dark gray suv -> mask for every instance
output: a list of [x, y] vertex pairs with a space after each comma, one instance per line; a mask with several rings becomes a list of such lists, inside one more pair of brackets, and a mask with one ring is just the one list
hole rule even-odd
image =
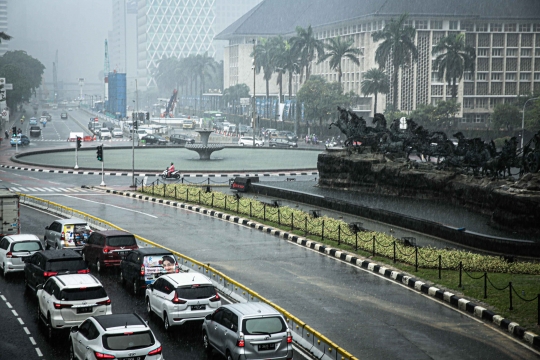
[[231, 304], [222, 306], [204, 319], [202, 327], [203, 346], [209, 353], [213, 349], [229, 359], [249, 360], [262, 359], [285, 360], [293, 359], [292, 335], [283, 316], [277, 311], [266, 303], [247, 303]]

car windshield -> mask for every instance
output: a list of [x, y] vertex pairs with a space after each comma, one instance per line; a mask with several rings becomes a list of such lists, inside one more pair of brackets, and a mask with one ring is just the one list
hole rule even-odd
[[106, 349], [111, 350], [126, 350], [142, 348], [153, 346], [155, 342], [153, 335], [150, 331], [138, 332], [133, 333], [133, 332], [126, 331], [125, 333], [119, 334], [103, 335], [103, 345]]
[[40, 241], [24, 241], [22, 242], [17, 242], [12, 245], [12, 251], [15, 252], [35, 251], [42, 250], [42, 246]]
[[242, 326], [244, 334], [248, 335], [261, 334], [271, 334], [278, 333], [286, 331], [286, 326], [281, 317], [277, 316], [273, 317], [267, 317], [247, 319], [243, 319], [243, 326]]
[[133, 235], [127, 235], [125, 236], [120, 236], [108, 237], [107, 240], [107, 245], [109, 246], [116, 247], [127, 246], [131, 246], [136, 245], [136, 241]]
[[178, 287], [176, 290], [178, 297], [184, 299], [188, 300], [199, 299], [203, 299], [210, 298], [216, 295], [215, 287], [211, 285], [200, 285], [196, 284], [194, 285]]
[[83, 260], [81, 259], [69, 259], [71, 260], [58, 259], [58, 261], [49, 261], [49, 263], [48, 270], [53, 271], [74, 271], [86, 269], [87, 267]]
[[98, 299], [108, 297], [103, 287], [99, 286], [100, 287], [84, 287], [78, 288], [64, 289], [60, 292], [60, 296], [59, 300], [68, 301], [87, 300]]

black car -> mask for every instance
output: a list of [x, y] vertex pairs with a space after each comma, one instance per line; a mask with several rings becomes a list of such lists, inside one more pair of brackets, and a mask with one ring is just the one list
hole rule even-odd
[[185, 145], [188, 143], [190, 144], [194, 144], [195, 142], [195, 140], [186, 135], [180, 134], [174, 134], [170, 136], [169, 141], [174, 144]]
[[146, 144], [150, 144], [165, 145], [167, 144], [167, 140], [162, 137], [157, 135], [150, 134], [141, 138], [141, 140], [145, 140]]
[[130, 251], [120, 263], [120, 280], [123, 285], [127, 284], [129, 289], [136, 295], [141, 289], [152, 283], [160, 276], [168, 272], [179, 272], [179, 266], [175, 256], [169, 251], [158, 248], [138, 248], [140, 249]]
[[297, 143], [286, 138], [272, 138], [271, 140], [270, 138], [269, 145], [271, 147], [286, 147], [291, 148], [299, 146], [297, 144]]
[[41, 128], [38, 126], [31, 126], [30, 129], [30, 136], [33, 137], [37, 137], [41, 136]]
[[61, 115], [61, 119], [68, 119], [68, 114], [66, 112], [62, 112]]
[[25, 287], [35, 292], [38, 285], [43, 284], [49, 277], [61, 274], [74, 274], [78, 273], [85, 274], [90, 272], [81, 255], [73, 250], [67, 249], [61, 250], [47, 250], [35, 253], [25, 261]]

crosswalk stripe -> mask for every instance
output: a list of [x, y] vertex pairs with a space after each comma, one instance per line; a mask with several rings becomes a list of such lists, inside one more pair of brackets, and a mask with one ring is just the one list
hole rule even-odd
[[50, 192], [52, 192], [55, 191], [50, 188], [43, 188], [44, 190]]

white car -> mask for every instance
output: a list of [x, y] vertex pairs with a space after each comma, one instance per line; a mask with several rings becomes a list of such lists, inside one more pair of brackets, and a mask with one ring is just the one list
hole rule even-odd
[[112, 139], [112, 135], [109, 129], [107, 128], [101, 128], [99, 137], [100, 135], [101, 140], [108, 140]]
[[52, 276], [42, 285], [37, 285], [38, 311], [38, 317], [47, 327], [47, 334], [50, 341], [53, 338], [55, 330], [68, 328], [79, 325], [90, 316], [112, 314], [112, 310], [111, 301], [107, 295], [100, 281], [91, 274], [68, 274]]
[[4, 236], [0, 241], [0, 266], [5, 278], [9, 272], [20, 272], [24, 271], [25, 264], [25, 260], [36, 252], [44, 249], [40, 240], [36, 235], [30, 234], [19, 234], [15, 235]]
[[123, 131], [119, 128], [114, 128], [112, 131], [112, 136], [115, 138], [122, 138], [123, 136]]
[[135, 313], [130, 314], [116, 314], [101, 316], [94, 316], [90, 317], [79, 326], [72, 327], [69, 334], [70, 354], [69, 359], [128, 359], [163, 360], [162, 346], [156, 338], [145, 320]]
[[[238, 142], [238, 145], [243, 146], [253, 146], [253, 137], [241, 137]], [[256, 138], [255, 141], [255, 146], [264, 146], [264, 141]]]
[[189, 272], [191, 273], [177, 273], [164, 275], [158, 278], [154, 283], [147, 286], [145, 297], [146, 308], [149, 315], [154, 313], [164, 321], [164, 326], [165, 330], [169, 330], [171, 326], [181, 325], [188, 321], [202, 320], [209, 314], [221, 306], [221, 299], [209, 278], [202, 274]]

